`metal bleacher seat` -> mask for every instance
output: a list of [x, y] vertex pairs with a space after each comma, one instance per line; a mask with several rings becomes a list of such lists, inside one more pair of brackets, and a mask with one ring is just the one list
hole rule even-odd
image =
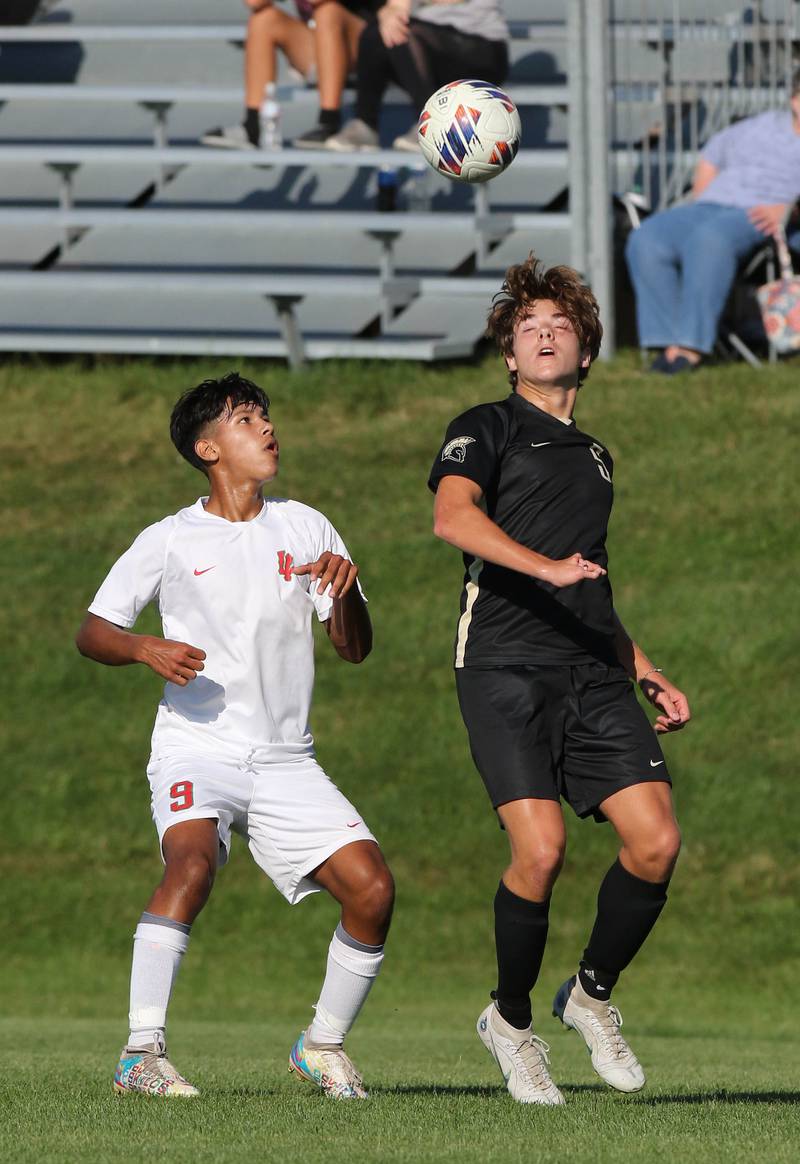
[[[0, 316], [0, 349], [286, 354], [292, 363], [329, 355], [407, 356], [424, 359], [470, 354], [479, 338], [497, 271], [535, 245], [550, 261], [562, 260], [569, 249], [569, 215], [536, 212], [567, 184], [564, 24], [539, 0], [506, 0], [513, 31], [511, 91], [522, 109], [527, 147], [506, 176], [478, 194], [430, 174], [431, 212], [374, 213], [377, 169], [396, 169], [401, 188], [418, 159], [387, 150], [357, 156], [283, 150], [272, 154], [204, 149], [197, 140], [207, 125], [235, 121], [241, 114], [241, 55], [245, 15], [239, 0], [127, 0], [111, 7], [103, 0], [59, 0], [33, 25], [0, 28], [0, 257], [4, 307]], [[286, 138], [306, 128], [316, 114], [317, 93], [281, 77], [280, 93]], [[404, 94], [389, 92], [386, 136], [405, 127], [412, 115]]]

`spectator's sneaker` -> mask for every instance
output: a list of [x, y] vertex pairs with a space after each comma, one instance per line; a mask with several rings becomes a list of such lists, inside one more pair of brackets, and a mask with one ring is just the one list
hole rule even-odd
[[403, 134], [394, 139], [393, 144], [393, 149], [413, 153], [422, 153], [419, 143], [416, 123]]
[[329, 139], [338, 132], [331, 127], [319, 123], [293, 140], [293, 147], [301, 149], [319, 149], [324, 148]]
[[180, 1097], [196, 1097], [201, 1093], [180, 1075], [168, 1059], [163, 1038], [159, 1038], [150, 1046], [139, 1048], [124, 1046], [114, 1076], [114, 1090], [118, 1093], [141, 1093], [153, 1096]]
[[564, 1025], [577, 1031], [583, 1038], [590, 1053], [593, 1068], [604, 1081], [617, 1090], [624, 1092], [637, 1092], [645, 1086], [645, 1075], [636, 1057], [621, 1034], [622, 1017], [618, 1009], [608, 1003], [594, 999], [584, 991], [576, 976], [563, 983], [554, 1000], [553, 1013]]
[[361, 1076], [341, 1046], [335, 1045], [318, 1045], [309, 1043], [303, 1030], [292, 1048], [289, 1058], [289, 1071], [294, 1072], [319, 1087], [325, 1095], [337, 1099], [364, 1099], [368, 1097]]
[[477, 1023], [477, 1034], [499, 1067], [508, 1090], [512, 1097], [520, 1103], [552, 1106], [563, 1105], [565, 1100], [549, 1075], [549, 1046], [531, 1031], [530, 1027], [525, 1031], [520, 1031], [504, 1021], [493, 1001], [480, 1016]]
[[331, 150], [342, 152], [374, 150], [379, 148], [379, 134], [359, 118], [353, 118], [342, 130], [328, 138], [324, 144], [324, 148]]
[[202, 144], [218, 148], [249, 150], [258, 149], [258, 144], [251, 141], [243, 125], [239, 124], [229, 127], [212, 129], [203, 134], [200, 140]]

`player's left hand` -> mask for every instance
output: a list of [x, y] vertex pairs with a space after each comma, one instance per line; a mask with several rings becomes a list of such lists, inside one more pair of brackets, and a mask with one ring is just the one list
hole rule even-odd
[[661, 734], [680, 730], [689, 722], [691, 715], [687, 697], [663, 675], [659, 673], [654, 673], [640, 680], [639, 685], [646, 699], [663, 712], [656, 717], [654, 725], [656, 733]]
[[358, 567], [343, 556], [329, 552], [325, 552], [314, 562], [294, 567], [292, 572], [296, 575], [309, 575], [312, 585], [319, 579], [317, 590], [318, 594], [323, 594], [330, 585], [330, 598], [342, 598], [353, 587], [358, 574]]

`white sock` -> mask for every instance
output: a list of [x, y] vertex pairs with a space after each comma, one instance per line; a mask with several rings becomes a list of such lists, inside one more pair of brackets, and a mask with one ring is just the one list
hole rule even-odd
[[135, 932], [130, 991], [130, 1032], [127, 1046], [146, 1047], [157, 1041], [163, 1042], [166, 1024], [166, 1014], [172, 988], [182, 957], [188, 946], [190, 926], [156, 915], [144, 912]]
[[339, 923], [330, 944], [325, 978], [314, 1018], [307, 1032], [307, 1041], [317, 1044], [341, 1045], [356, 1019], [382, 964], [384, 947], [368, 945], [352, 938]]

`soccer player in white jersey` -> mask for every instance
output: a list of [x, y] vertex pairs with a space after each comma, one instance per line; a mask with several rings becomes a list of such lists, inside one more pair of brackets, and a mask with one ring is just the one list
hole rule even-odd
[[[324, 981], [313, 1021], [292, 1047], [288, 1066], [334, 1099], [365, 1098], [368, 1092], [342, 1045], [381, 966], [393, 903], [393, 881], [378, 844], [362, 818], [316, 762], [308, 718], [314, 678], [312, 614], [322, 621], [340, 657], [358, 664], [371, 651], [372, 629], [354, 565], [338, 533], [322, 514], [296, 501], [263, 496], [263, 488], [278, 473], [279, 449], [265, 393], [233, 372], [219, 380], [207, 380], [181, 397], [171, 414], [171, 438], [182, 455], [209, 478], [209, 496], [145, 529], [114, 565], [89, 608], [76, 640], [81, 654], [107, 665], [143, 663], [167, 681], [156, 716], [148, 775], [165, 872], [135, 931], [130, 997], [130, 1033], [114, 1077], [115, 1090], [165, 1096], [195, 1096], [199, 1092], [168, 1062], [165, 1035], [168, 1001], [193, 923], [209, 896], [217, 868], [227, 860], [232, 830], [246, 839], [254, 858], [290, 904], [324, 888], [341, 904], [341, 918], [330, 944]], [[139, 613], [150, 601], [158, 601], [164, 638], [132, 633]]]

